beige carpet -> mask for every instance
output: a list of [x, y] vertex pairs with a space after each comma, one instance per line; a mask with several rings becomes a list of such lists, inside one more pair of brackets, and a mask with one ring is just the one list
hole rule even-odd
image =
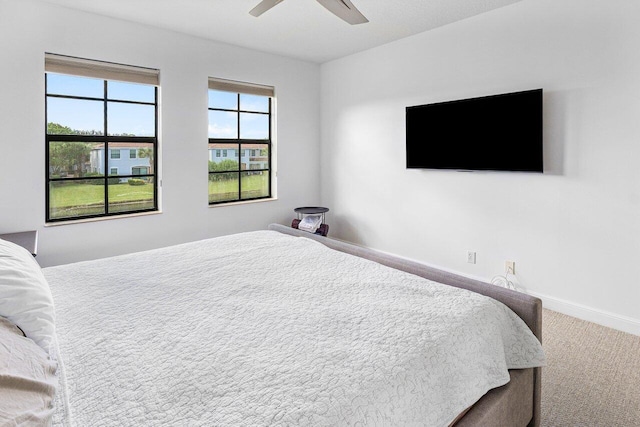
[[542, 427], [568, 426], [611, 427], [617, 426], [632, 427], [640, 426], [640, 337], [611, 329], [545, 309], [543, 313], [543, 344], [547, 357], [547, 366], [543, 368], [542, 383]]

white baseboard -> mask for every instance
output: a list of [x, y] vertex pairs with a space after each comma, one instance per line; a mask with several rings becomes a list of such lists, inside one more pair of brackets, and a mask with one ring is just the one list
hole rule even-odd
[[595, 323], [629, 333], [640, 336], [640, 319], [636, 319], [593, 308], [561, 299], [533, 292], [526, 292], [531, 295], [540, 298], [543, 302], [543, 307], [555, 311], [577, 318]]

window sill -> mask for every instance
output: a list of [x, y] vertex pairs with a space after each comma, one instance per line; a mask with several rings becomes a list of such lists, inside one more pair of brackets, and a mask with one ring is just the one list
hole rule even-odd
[[96, 222], [101, 221], [130, 218], [146, 216], [153, 215], [157, 215], [163, 213], [159, 209], [158, 211], [135, 213], [127, 214], [110, 216], [89, 218], [72, 220], [56, 222], [49, 222], [44, 224], [45, 227], [54, 227], [74, 224]]
[[249, 204], [267, 202], [278, 201], [277, 197], [272, 197], [270, 198], [258, 199], [254, 200], [236, 201], [232, 202], [209, 205], [208, 204], [209, 208], [218, 208], [232, 206]]

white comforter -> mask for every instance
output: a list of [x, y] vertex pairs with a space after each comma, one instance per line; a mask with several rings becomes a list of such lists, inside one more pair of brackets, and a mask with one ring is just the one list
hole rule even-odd
[[540, 366], [545, 358], [539, 342], [516, 315], [499, 302], [474, 293], [436, 283], [327, 248], [311, 240], [283, 235], [269, 230], [223, 237], [146, 252], [44, 269], [57, 309], [57, 331], [67, 384], [59, 402], [69, 399], [70, 413], [59, 407], [55, 423], [82, 426], [272, 426], [412, 425], [445, 426], [490, 389], [508, 382], [507, 369]]

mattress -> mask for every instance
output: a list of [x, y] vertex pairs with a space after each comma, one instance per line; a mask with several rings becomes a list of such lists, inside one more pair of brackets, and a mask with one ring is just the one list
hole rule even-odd
[[330, 249], [317, 242], [268, 230], [228, 236], [128, 255], [43, 269], [53, 294], [56, 307], [59, 354], [64, 374], [53, 425], [101, 426], [210, 425], [410, 425], [445, 426], [489, 390], [509, 382], [508, 370], [541, 366], [544, 362], [543, 348], [524, 322], [502, 303], [476, 293], [447, 286]]

